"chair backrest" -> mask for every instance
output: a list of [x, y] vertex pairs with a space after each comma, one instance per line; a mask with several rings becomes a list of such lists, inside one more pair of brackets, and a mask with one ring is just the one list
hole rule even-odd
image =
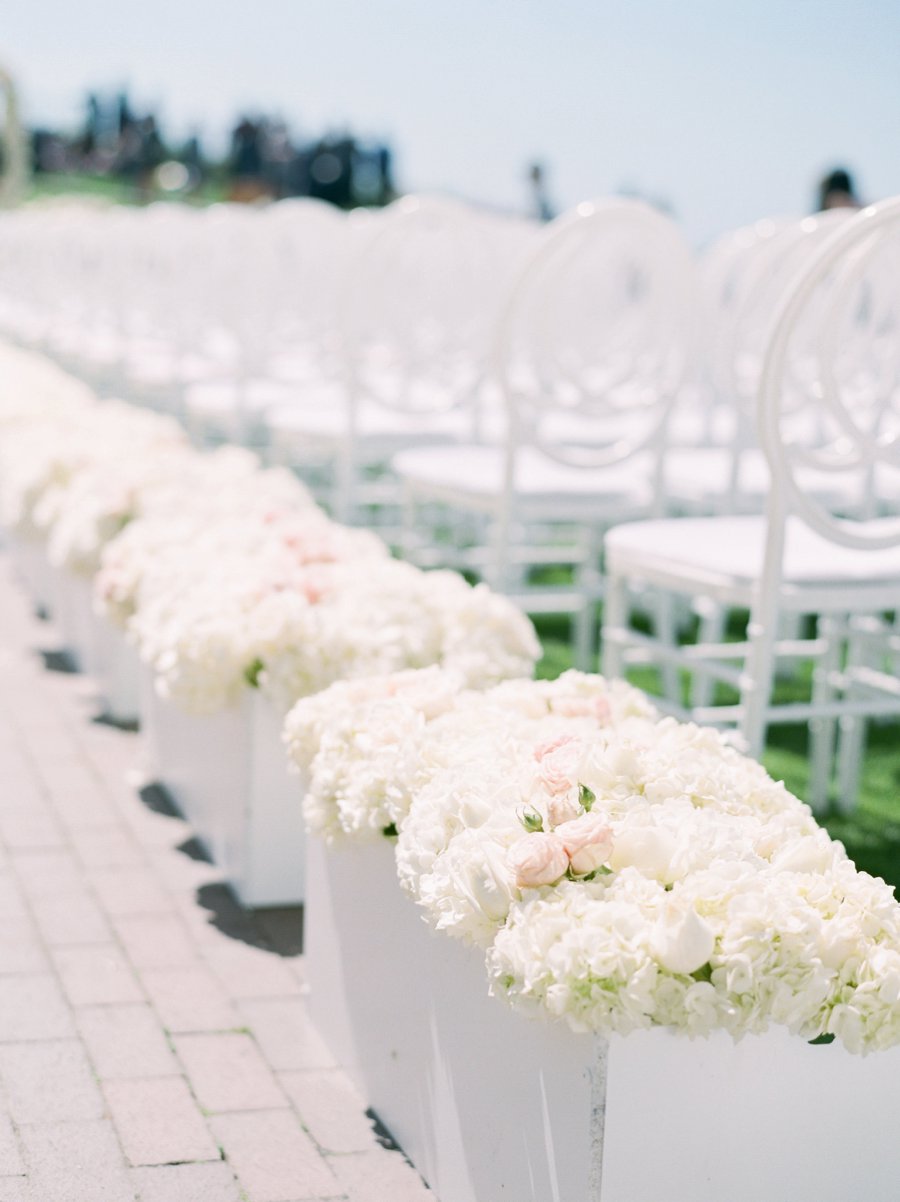
[[497, 332], [493, 357], [494, 371], [508, 408], [513, 446], [531, 444], [561, 463], [589, 468], [615, 463], [658, 439], [691, 360], [696, 318], [696, 278], [692, 253], [674, 221], [641, 202], [622, 199], [586, 203], [547, 226], [540, 243], [513, 288]]
[[341, 316], [349, 398], [355, 407], [367, 401], [410, 415], [436, 414], [476, 400], [487, 371], [490, 338], [520, 241], [495, 237], [497, 219], [449, 198], [406, 196], [364, 224], [361, 236], [362, 246], [347, 276]]
[[[792, 512], [833, 542], [855, 548], [886, 548], [900, 543], [900, 196], [869, 207], [837, 226], [812, 258], [799, 271], [777, 307], [760, 380], [758, 410], [761, 440], [774, 477], [770, 515], [775, 522]], [[831, 494], [848, 500], [830, 503], [828, 490], [809, 488], [810, 470], [834, 484]]]
[[772, 327], [772, 316], [786, 289], [832, 231], [851, 217], [850, 211], [836, 209], [779, 225], [769, 236], [757, 241], [744, 265], [741, 291], [722, 348], [724, 369], [723, 384], [730, 389], [743, 417], [755, 420], [760, 374]]
[[289, 198], [270, 206], [259, 215], [278, 268], [272, 275], [277, 298], [274, 306], [275, 340], [280, 346], [314, 351], [327, 342], [332, 350], [336, 333], [338, 300], [350, 257], [351, 241], [348, 215], [330, 204], [311, 198]]
[[734, 366], [741, 322], [746, 319], [748, 293], [752, 293], [765, 266], [768, 250], [789, 229], [800, 224], [792, 219], [769, 218], [730, 232], [719, 239], [703, 253], [698, 263], [701, 320], [700, 347], [702, 378], [711, 395], [711, 403], [726, 406], [733, 413], [736, 400]]

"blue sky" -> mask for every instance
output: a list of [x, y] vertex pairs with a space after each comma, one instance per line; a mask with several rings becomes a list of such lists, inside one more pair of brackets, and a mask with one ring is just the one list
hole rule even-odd
[[695, 243], [759, 216], [806, 211], [818, 176], [836, 162], [851, 165], [868, 200], [900, 192], [900, 4], [895, 0], [820, 1], [641, 0], [378, 0], [172, 0], [19, 0], [4, 12], [0, 57], [17, 75], [26, 112], [33, 120], [74, 121], [86, 88], [129, 85], [136, 102], [158, 106], [169, 129], [183, 134], [194, 122], [208, 135], [221, 131], [242, 106], [281, 113], [296, 130], [312, 134], [342, 126], [393, 142], [400, 184], [407, 188], [442, 188], [508, 208], [526, 205], [525, 165], [536, 156], [548, 164], [551, 191], [558, 208], [625, 187], [668, 200]]

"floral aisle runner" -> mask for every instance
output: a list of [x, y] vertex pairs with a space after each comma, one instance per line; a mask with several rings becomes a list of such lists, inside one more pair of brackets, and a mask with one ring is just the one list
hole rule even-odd
[[[198, 454], [173, 420], [115, 401], [101, 401], [39, 358], [0, 345], [0, 375], [9, 386], [0, 396], [0, 519], [22, 549], [22, 565], [36, 584], [45, 564], [55, 582], [51, 603], [67, 645], [84, 667], [95, 672], [113, 716], [131, 718], [137, 698], [155, 778], [171, 790], [248, 905], [282, 904], [302, 901], [301, 782], [286, 780], [284, 753], [271, 728], [293, 702], [338, 680], [439, 663], [474, 688], [531, 671], [540, 650], [531, 624], [509, 601], [450, 572], [427, 573], [391, 559], [384, 544], [370, 532], [348, 529], [328, 519], [296, 477], [284, 469], [263, 469], [255, 455], [233, 446]], [[151, 686], [136, 691], [132, 652], [146, 666]]]
[[[289, 756], [309, 781], [303, 808], [320, 869], [321, 900], [310, 897], [310, 944], [339, 952], [319, 978], [322, 1021], [344, 1009], [347, 1064], [363, 1046], [376, 1060], [358, 1071], [373, 1105], [391, 1115], [420, 1168], [433, 1175], [443, 1202], [493, 1199], [632, 1202], [670, 1197], [747, 1202], [788, 1195], [792, 1202], [896, 1202], [900, 1146], [885, 1126], [900, 1104], [900, 909], [886, 883], [858, 871], [802, 804], [716, 733], [658, 717], [646, 698], [624, 684], [570, 672], [553, 683], [524, 680], [539, 652], [532, 628], [506, 600], [451, 573], [425, 573], [391, 560], [377, 538], [331, 523], [296, 479], [233, 447], [198, 455], [171, 420], [95, 397], [35, 357], [0, 348], [0, 514], [37, 589], [43, 583], [42, 559], [89, 582], [96, 610], [125, 633], [149, 669], [152, 694], [220, 730], [209, 757], [197, 753], [202, 739], [177, 747], [162, 774], [200, 774], [194, 818], [227, 859], [230, 838], [206, 786], [252, 738], [251, 698], [262, 696], [283, 712]], [[254, 762], [248, 749], [230, 778], [249, 781]], [[228, 799], [239, 815], [252, 788], [244, 783]], [[353, 1024], [362, 998], [368, 1008], [364, 1041]]]
[[[344, 974], [318, 980], [320, 1011], [362, 991], [386, 1019], [381, 1067], [361, 1077], [374, 1108], [392, 1107], [417, 1162], [445, 1202], [486, 1197], [658, 1200], [661, 1196], [740, 1202], [790, 1195], [792, 1202], [892, 1197], [900, 1169], [900, 1147], [886, 1129], [900, 1096], [900, 909], [885, 883], [858, 872], [803, 805], [715, 732], [659, 718], [644, 697], [623, 684], [570, 672], [554, 683], [514, 681], [476, 695], [435, 670], [339, 685], [296, 706], [286, 721], [291, 754], [311, 772], [305, 807], [334, 903], [326, 922], [310, 895], [310, 929], [343, 949]], [[400, 1070], [405, 1045], [415, 1084], [383, 1076]], [[490, 1138], [492, 1112], [503, 1116], [508, 1134]], [[605, 1080], [591, 1075], [608, 1040]], [[404, 916], [394, 873], [414, 903]], [[469, 1179], [458, 1182], [460, 1132]], [[451, 943], [427, 935], [427, 926], [455, 937]], [[503, 998], [532, 1021], [504, 1011]], [[835, 1099], [853, 1097], [852, 1116]], [[311, 984], [318, 988], [311, 946]]]

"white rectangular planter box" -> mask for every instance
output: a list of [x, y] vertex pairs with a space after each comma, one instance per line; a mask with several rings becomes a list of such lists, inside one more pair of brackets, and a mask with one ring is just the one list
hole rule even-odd
[[144, 735], [147, 769], [166, 788], [242, 902], [251, 907], [301, 904], [304, 899], [305, 838], [302, 814], [303, 782], [288, 771], [287, 755], [280, 738], [282, 720], [264, 696], [248, 689], [238, 704], [214, 715], [191, 715], [157, 694], [150, 671], [144, 666], [141, 676], [141, 727]]
[[95, 635], [97, 625], [93, 609], [93, 596], [92, 579], [61, 568], [52, 568], [55, 581], [55, 599], [53, 607], [53, 617], [65, 648], [79, 669], [84, 672], [93, 673], [97, 662], [97, 653]]
[[482, 953], [429, 931], [396, 882], [389, 845], [350, 846], [331, 851], [309, 838], [306, 943], [311, 1014], [336, 1057], [442, 1202], [849, 1202], [896, 1202], [900, 1177], [900, 1143], [892, 1132], [900, 1095], [900, 1050], [854, 1058], [837, 1045], [813, 1047], [781, 1030], [735, 1042], [723, 1033], [695, 1042], [658, 1029], [605, 1040], [572, 1033], [564, 1026], [525, 1019], [488, 994]]
[[36, 540], [9, 533], [8, 540], [10, 555], [16, 571], [32, 603], [48, 617], [52, 612], [54, 603], [52, 570], [46, 556], [46, 549], [44, 544]]
[[140, 662], [135, 648], [127, 639], [125, 633], [108, 619], [94, 613], [94, 643], [95, 655], [94, 674], [100, 698], [107, 716], [118, 723], [133, 723], [138, 721], [140, 710]]

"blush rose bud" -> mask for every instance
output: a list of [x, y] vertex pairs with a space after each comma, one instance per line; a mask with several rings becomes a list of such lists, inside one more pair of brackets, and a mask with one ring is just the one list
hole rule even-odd
[[547, 814], [551, 827], [556, 828], [562, 824], [578, 817], [582, 812], [582, 808], [577, 801], [573, 789], [568, 792], [551, 796], [547, 802]]
[[531, 833], [543, 831], [543, 820], [541, 814], [531, 806], [524, 806], [518, 813], [519, 820], [527, 832]]
[[561, 840], [569, 859], [573, 874], [580, 876], [593, 872], [608, 862], [613, 846], [612, 831], [601, 815], [588, 812], [575, 819], [558, 826], [553, 833]]
[[509, 848], [508, 863], [515, 875], [515, 881], [518, 888], [532, 888], [556, 883], [565, 875], [569, 866], [569, 857], [561, 840], [554, 834], [537, 832], [519, 839]]

